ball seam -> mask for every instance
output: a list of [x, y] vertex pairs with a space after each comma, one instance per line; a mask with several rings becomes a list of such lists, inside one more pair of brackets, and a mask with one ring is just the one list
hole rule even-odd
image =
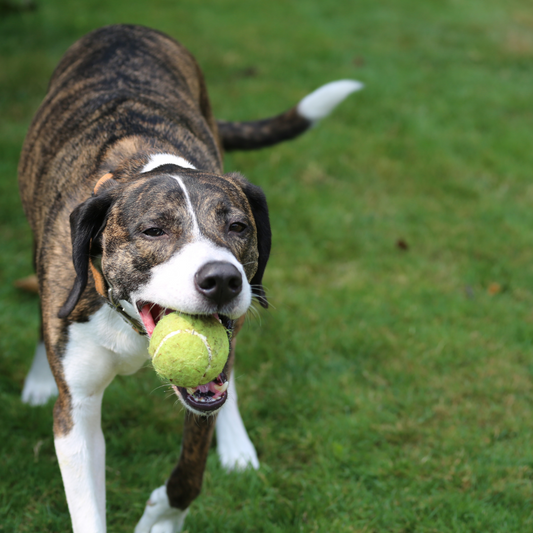
[[153, 361], [157, 356], [161, 348], [166, 341], [176, 335], [183, 333], [185, 333], [198, 336], [204, 344], [208, 354], [208, 363], [204, 375], [208, 372], [211, 366], [212, 356], [212, 352], [206, 336], [203, 335], [194, 330], [190, 329], [186, 329], [182, 330], [177, 330], [170, 333], [165, 336], [160, 342], [152, 358]]

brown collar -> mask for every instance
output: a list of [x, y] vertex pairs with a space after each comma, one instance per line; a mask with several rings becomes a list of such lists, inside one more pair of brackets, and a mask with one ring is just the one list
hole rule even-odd
[[147, 333], [138, 320], [130, 316], [122, 306], [117, 302], [113, 296], [113, 289], [107, 281], [103, 273], [101, 266], [101, 255], [90, 259], [90, 266], [95, 282], [95, 286], [98, 293], [105, 299], [106, 303], [119, 313], [126, 322], [139, 334], [143, 336], [147, 336]]

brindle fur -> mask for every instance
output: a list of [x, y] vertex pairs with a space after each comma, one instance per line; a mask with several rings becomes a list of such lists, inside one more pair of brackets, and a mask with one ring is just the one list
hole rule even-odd
[[[67, 52], [52, 75], [47, 95], [28, 130], [19, 165], [19, 185], [23, 206], [34, 235], [35, 264], [41, 302], [43, 335], [49, 362], [60, 392], [54, 410], [54, 433], [58, 438], [72, 431], [72, 397], [65, 380], [62, 363], [71, 323], [87, 321], [106, 301], [95, 289], [95, 281], [87, 263], [100, 261], [105, 280], [114, 288], [116, 298], [123, 299], [148, 280], [152, 267], [167, 260], [191, 238], [192, 221], [186, 209], [184, 193], [171, 175], [178, 174], [186, 185], [202, 233], [213, 242], [231, 251], [243, 266], [245, 273], [266, 306], [261, 281], [271, 245], [268, 213], [262, 192], [237, 174], [222, 174], [222, 148], [256, 148], [291, 138], [307, 129], [311, 123], [298, 115], [294, 109], [271, 120], [248, 123], [221, 123], [222, 141], [211, 110], [202, 73], [193, 57], [183, 46], [162, 33], [138, 26], [117, 25], [96, 30], [75, 43]], [[205, 463], [216, 418], [187, 414], [180, 461], [169, 479], [167, 492], [172, 506], [185, 509], [200, 491]], [[169, 165], [141, 174], [151, 155], [165, 152], [184, 158], [199, 171]], [[235, 212], [249, 225], [244, 234], [229, 241], [222, 229]], [[145, 228], [160, 224], [169, 230], [164, 243], [136, 239]], [[233, 365], [235, 340], [225, 369], [230, 373]], [[97, 181], [109, 172], [113, 175], [93, 193]], [[235, 335], [242, 325], [243, 317], [235, 328]]]
[[[201, 221], [201, 230], [217, 242], [221, 241], [210, 226], [219, 227], [224, 218], [223, 211], [238, 205], [246, 213], [254, 231], [246, 247], [230, 246], [251, 279], [257, 268], [257, 247], [253, 217], [242, 187], [243, 179], [234, 175], [221, 177], [222, 158], [216, 123], [212, 115], [202, 74], [196, 62], [185, 48], [160, 32], [132, 26], [116, 26], [97, 30], [71, 46], [53, 74], [47, 95], [32, 123], [24, 145], [19, 168], [19, 184], [23, 205], [34, 234], [36, 271], [39, 281], [44, 339], [51, 367], [59, 388], [59, 396], [54, 409], [54, 432], [56, 436], [67, 435], [71, 429], [71, 396], [63, 377], [61, 358], [67, 342], [69, 324], [86, 320], [105, 303], [95, 290], [92, 275], [78, 303], [68, 318], [57, 318], [60, 307], [69, 294], [76, 274], [71, 260], [72, 250], [69, 223], [70, 214], [91, 196], [96, 181], [107, 172], [113, 173], [114, 184], [102, 187], [101, 194], [112, 195], [114, 203], [109, 213], [101, 247], [106, 249], [105, 275], [118, 290], [117, 297], [121, 298], [146, 280], [148, 268], [154, 265], [153, 247], [132, 251], [129, 239], [131, 222], [149, 214], [150, 206], [168, 226], [180, 227], [177, 221], [191, 225], [184, 213], [183, 193], [172, 178], [164, 177], [161, 169], [139, 177], [139, 172], [151, 154], [166, 152], [180, 155], [202, 171], [166, 168], [185, 177]], [[182, 235], [174, 234], [172, 246], [159, 246], [157, 261], [163, 262], [184, 243]], [[159, 210], [170, 197], [173, 207], [181, 205], [182, 209]], [[206, 437], [205, 446], [209, 446], [212, 431]], [[183, 233], [185, 239], [191, 234], [185, 226]]]
[[198, 168], [216, 173], [221, 171], [222, 158], [215, 120], [212, 115], [203, 77], [195, 60], [185, 48], [168, 37], [156, 31], [134, 26], [114, 26], [97, 30], [81, 39], [68, 50], [53, 74], [47, 95], [31, 125], [24, 144], [19, 166], [19, 185], [23, 206], [34, 234], [36, 271], [39, 280], [44, 338], [52, 370], [58, 382], [59, 398], [55, 410], [55, 432], [60, 435], [68, 432], [71, 426], [68, 416], [70, 409], [69, 394], [63, 379], [60, 360], [67, 340], [67, 329], [70, 322], [87, 320], [104, 302], [94, 292], [92, 278], [73, 314], [65, 321], [57, 317], [60, 306], [67, 299], [75, 275], [73, 265], [68, 259], [72, 253], [68, 217], [78, 205], [90, 197], [96, 181], [108, 171], [115, 170], [121, 177], [146, 160], [149, 154], [161, 152], [178, 153]]
[[[107, 251], [103, 268], [106, 279], [114, 288], [116, 298], [127, 299], [129, 294], [148, 281], [152, 267], [167, 260], [190, 241], [192, 233], [192, 221], [187, 210], [184, 193], [170, 175], [179, 174], [186, 184], [202, 234], [217, 245], [230, 250], [243, 266], [248, 279], [252, 279], [257, 270], [258, 258], [257, 234], [254, 217], [240, 183], [245, 181], [235, 173], [221, 176], [166, 165], [136, 178], [133, 183], [111, 189], [109, 195], [118, 196], [108, 214], [106, 229], [99, 245]], [[224, 230], [232, 213], [247, 215], [245, 221], [249, 226], [248, 235], [243, 235], [239, 238], [228, 239]], [[156, 241], [131, 239], [135, 235], [152, 226], [168, 229], [167, 238]], [[128, 178], [117, 173], [118, 180]]]
[[[216, 420], [215, 416], [205, 417], [188, 412], [185, 416], [181, 453], [178, 463], [172, 472], [167, 482], [167, 492], [171, 506], [185, 510], [194, 499], [200, 494], [207, 456], [212, 438]], [[236, 335], [240, 330], [244, 322], [244, 316], [236, 324], [229, 357], [224, 370], [229, 376], [233, 369], [235, 357]]]
[[237, 122], [217, 121], [219, 131], [223, 140], [223, 147], [225, 151], [240, 150], [253, 150], [273, 145], [283, 141], [292, 139], [298, 136], [309, 128], [313, 123], [298, 114], [296, 108], [292, 108], [286, 112], [272, 118], [254, 121]]

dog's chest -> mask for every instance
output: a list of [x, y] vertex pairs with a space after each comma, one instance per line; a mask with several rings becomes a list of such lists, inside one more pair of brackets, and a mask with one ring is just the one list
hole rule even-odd
[[118, 313], [107, 305], [103, 305], [86, 323], [73, 323], [69, 328], [69, 338], [63, 362], [66, 375], [72, 376], [75, 381], [86, 381], [83, 386], [91, 387], [90, 382], [98, 383], [111, 381], [114, 375], [127, 375], [132, 374], [139, 370], [148, 361], [148, 341], [146, 337], [140, 335], [131, 328]]

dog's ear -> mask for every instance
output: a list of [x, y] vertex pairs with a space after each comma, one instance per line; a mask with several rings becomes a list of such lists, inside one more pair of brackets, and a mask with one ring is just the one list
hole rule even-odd
[[257, 245], [259, 254], [257, 271], [251, 281], [252, 289], [252, 293], [257, 297], [260, 304], [263, 308], [268, 308], [268, 301], [262, 284], [262, 280], [270, 254], [271, 246], [271, 229], [268, 208], [265, 195], [261, 188], [250, 183], [241, 175], [237, 173], [231, 173], [226, 175], [237, 182], [247, 198], [254, 218], [257, 231]]
[[78, 302], [88, 282], [89, 257], [91, 241], [97, 237], [105, 227], [109, 210], [115, 197], [106, 186], [106, 191], [92, 197], [81, 204], [71, 213], [70, 218], [72, 249], [72, 258], [76, 276], [73, 286], [66, 301], [58, 313], [58, 318], [66, 318], [71, 313]]

